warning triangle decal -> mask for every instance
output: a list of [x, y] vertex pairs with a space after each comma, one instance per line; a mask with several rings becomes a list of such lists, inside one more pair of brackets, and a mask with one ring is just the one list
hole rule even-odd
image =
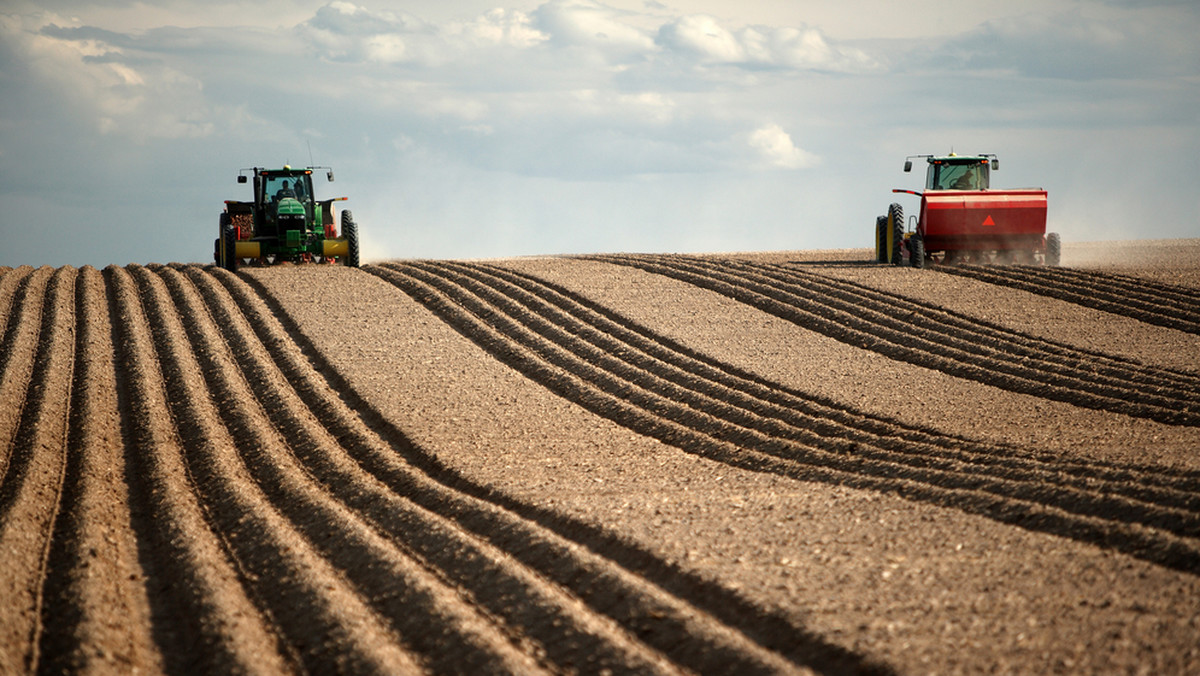
[[984, 226], [993, 226], [996, 224], [995, 223], [990, 215], [988, 215], [985, 219], [982, 224]]

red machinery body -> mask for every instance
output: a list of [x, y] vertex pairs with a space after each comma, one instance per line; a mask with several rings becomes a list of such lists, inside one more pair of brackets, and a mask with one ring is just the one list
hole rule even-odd
[[1047, 191], [1039, 189], [988, 190], [926, 190], [922, 196], [917, 232], [923, 236], [926, 251], [978, 250], [1037, 250], [1042, 248], [1046, 231], [1047, 213]]
[[906, 158], [903, 171], [911, 173], [914, 157], [925, 158], [928, 165], [924, 190], [893, 189], [893, 193], [910, 194], [921, 198], [919, 214], [913, 232], [905, 230], [911, 221], [906, 220], [902, 205], [892, 202], [886, 214], [876, 218], [876, 262], [922, 268], [928, 263], [1002, 263], [1059, 265], [1061, 252], [1061, 241], [1057, 233], [1047, 233], [1047, 191], [1041, 188], [991, 189], [990, 173], [1000, 167], [995, 154], [959, 156], [953, 153], [946, 156], [916, 155]]

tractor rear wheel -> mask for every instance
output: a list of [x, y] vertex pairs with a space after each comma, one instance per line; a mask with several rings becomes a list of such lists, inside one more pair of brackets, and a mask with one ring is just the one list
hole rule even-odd
[[230, 225], [225, 227], [222, 236], [223, 243], [221, 261], [219, 261], [219, 266], [224, 269], [231, 271], [236, 271], [237, 267], [236, 249], [237, 235], [237, 227]]
[[903, 209], [899, 203], [894, 203], [889, 206], [887, 218], [888, 236], [888, 259], [894, 265], [902, 265], [902, 253], [901, 248], [903, 240], [904, 223]]
[[925, 264], [925, 249], [922, 236], [918, 234], [914, 234], [909, 240], [910, 250], [910, 266], [919, 269], [924, 268]]
[[876, 249], [876, 262], [885, 264], [888, 260], [887, 255], [887, 215], [877, 216], [875, 237]]
[[1061, 257], [1061, 241], [1058, 233], [1048, 233], [1046, 237], [1044, 262], [1046, 266], [1057, 267], [1060, 265]]
[[353, 219], [351, 210], [342, 210], [342, 234], [347, 241], [348, 248], [348, 252], [343, 261], [343, 265], [356, 268], [359, 267], [359, 242], [357, 225]]

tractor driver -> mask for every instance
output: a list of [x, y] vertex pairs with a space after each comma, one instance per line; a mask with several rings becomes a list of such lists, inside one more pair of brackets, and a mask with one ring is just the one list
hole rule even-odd
[[983, 173], [986, 167], [975, 164], [972, 166], [963, 167], [967, 170], [954, 180], [954, 185], [949, 187], [953, 190], [982, 190], [988, 188], [988, 174]]
[[275, 194], [275, 199], [279, 200], [286, 197], [295, 198], [296, 195], [289, 185], [288, 181], [283, 181], [281, 189]]
[[961, 190], [970, 190], [975, 189], [978, 183], [975, 167], [966, 167], [966, 171], [953, 182], [952, 189]]

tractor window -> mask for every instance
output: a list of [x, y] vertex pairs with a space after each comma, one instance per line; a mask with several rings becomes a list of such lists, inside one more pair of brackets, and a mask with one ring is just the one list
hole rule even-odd
[[936, 190], [972, 190], [987, 189], [989, 185], [989, 166], [983, 162], [974, 162], [969, 164], [948, 164], [942, 163], [930, 164], [927, 176], [926, 188]]
[[267, 177], [264, 189], [264, 197], [270, 201], [276, 201], [285, 197], [291, 197], [307, 202], [311, 195], [311, 176], [304, 174], [290, 176], [286, 175], [275, 175]]

